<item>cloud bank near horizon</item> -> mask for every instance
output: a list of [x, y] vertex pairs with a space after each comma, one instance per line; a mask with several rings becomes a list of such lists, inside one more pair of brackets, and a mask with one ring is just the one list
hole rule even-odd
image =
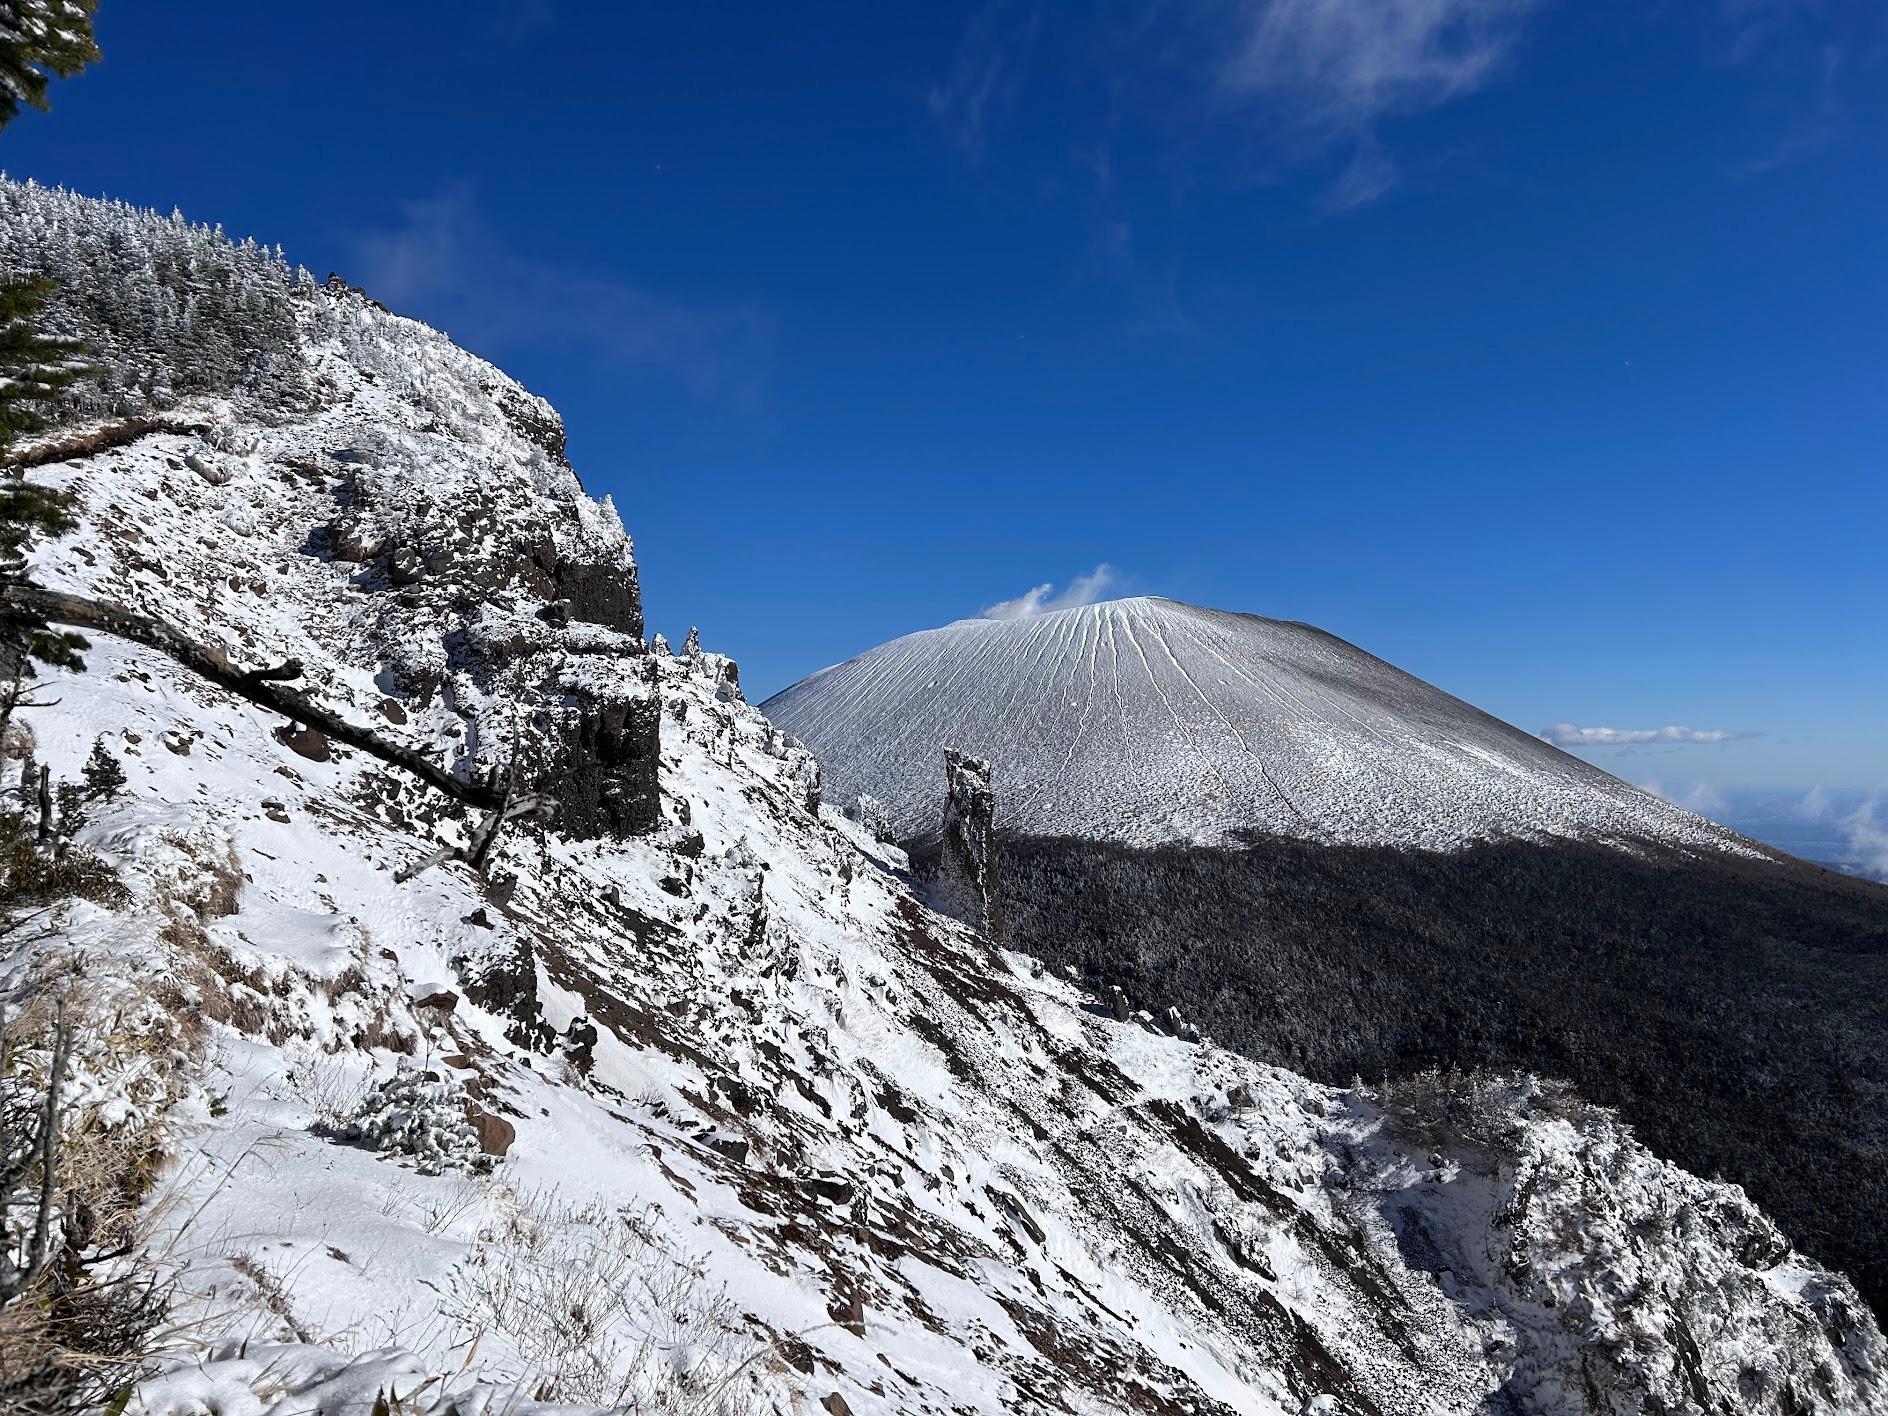
[[1762, 735], [1754, 732], [1718, 730], [1699, 730], [1679, 725], [1645, 729], [1619, 729], [1606, 726], [1583, 727], [1567, 721], [1542, 728], [1538, 735], [1545, 740], [1563, 748], [1574, 747], [1621, 746], [1650, 744], [1712, 744], [1751, 739]]

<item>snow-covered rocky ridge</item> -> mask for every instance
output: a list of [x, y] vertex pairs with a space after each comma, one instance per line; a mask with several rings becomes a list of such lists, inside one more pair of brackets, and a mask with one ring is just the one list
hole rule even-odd
[[[486, 876], [449, 862], [396, 881], [468, 824], [449, 802], [373, 759], [292, 729], [148, 651], [103, 637], [29, 718], [39, 759], [70, 779], [97, 737], [126, 765], [129, 787], [79, 838], [122, 872], [129, 903], [68, 905], [51, 937], [4, 958], [9, 995], [66, 992], [91, 1021], [79, 1056], [86, 1116], [103, 1127], [159, 1120], [171, 1159], [151, 1199], [150, 1253], [181, 1285], [167, 1372], [138, 1388], [132, 1413], [356, 1412], [392, 1390], [406, 1411], [526, 1412], [542, 1401], [669, 1411], [1302, 1413], [1888, 1411], [1888, 1347], [1850, 1287], [1799, 1258], [1739, 1192], [1659, 1163], [1604, 1116], [1527, 1082], [1368, 1094], [1331, 1089], [1128, 1020], [920, 905], [897, 853], [822, 803], [813, 759], [742, 700], [733, 666], [717, 654], [644, 647], [629, 538], [562, 463], [556, 415], [489, 366], [344, 290], [298, 295], [295, 335], [313, 378], [306, 406], [234, 398], [181, 410], [202, 432], [161, 432], [35, 470], [79, 495], [84, 524], [39, 557], [42, 584], [123, 601], [259, 667], [295, 658], [321, 702], [468, 775], [524, 756], [531, 779], [566, 798], [557, 824], [510, 830]], [[474, 1163], [468, 1113], [500, 1160]]]
[[804, 679], [765, 702], [763, 711], [815, 750], [837, 795], [871, 794], [890, 808], [901, 840], [935, 829], [940, 752], [947, 747], [991, 760], [997, 771], [1005, 832], [1151, 845], [1168, 842], [1229, 843], [1256, 832], [1351, 844], [1449, 849], [1484, 838], [1635, 840], [1747, 852], [1749, 844], [1310, 626], [1140, 596], [1013, 620], [968, 620], [902, 637]]

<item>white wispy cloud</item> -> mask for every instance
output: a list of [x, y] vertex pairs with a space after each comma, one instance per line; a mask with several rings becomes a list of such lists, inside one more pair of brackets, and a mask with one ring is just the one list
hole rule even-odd
[[1040, 24], [1040, 14], [1030, 7], [992, 0], [970, 22], [959, 46], [948, 78], [930, 89], [926, 99], [932, 115], [974, 166], [983, 162], [991, 120], [1014, 102], [1021, 87], [1028, 52]]
[[1678, 725], [1644, 729], [1620, 729], [1606, 726], [1586, 727], [1564, 722], [1543, 728], [1538, 736], [1560, 747], [1618, 746], [1646, 744], [1699, 744], [1722, 743], [1761, 736], [1757, 733], [1720, 730], [1700, 730]]
[[1863, 803], [1853, 812], [1842, 818], [1838, 823], [1843, 832], [1850, 863], [1861, 872], [1876, 880], [1888, 882], [1888, 803], [1878, 797]]
[[399, 311], [425, 319], [481, 353], [495, 357], [524, 344], [574, 344], [611, 363], [664, 370], [680, 379], [693, 394], [748, 408], [758, 404], [771, 368], [772, 330], [770, 320], [752, 310], [701, 308], [658, 295], [608, 273], [577, 269], [518, 250], [487, 219], [470, 185], [452, 182], [428, 196], [402, 204], [400, 222], [388, 228], [360, 233], [352, 239], [354, 269], [347, 273], [372, 296]]
[[1810, 790], [1796, 806], [1795, 812], [1805, 820], [1833, 825], [1843, 841], [1844, 859], [1849, 867], [1872, 879], [1888, 883], [1888, 795], [1877, 794], [1857, 801], [1854, 792], [1831, 793], [1819, 786]]
[[1086, 574], [1077, 576], [1059, 593], [1052, 583], [1039, 584], [1020, 596], [988, 606], [981, 613], [981, 618], [999, 620], [1018, 620], [1045, 613], [1094, 603], [1104, 598], [1106, 593], [1118, 580], [1116, 571], [1104, 562]]
[[1483, 87], [1502, 71], [1535, 0], [1250, 0], [1238, 8], [1242, 33], [1220, 76], [1221, 85], [1234, 92], [1289, 100], [1300, 105], [1301, 120], [1352, 133], [1367, 131], [1384, 117], [1429, 109]]
[[1090, 23], [1072, 23], [1068, 9], [1052, 10], [1041, 0], [987, 0], [966, 26], [945, 77], [926, 94], [932, 117], [974, 165], [983, 162], [995, 130], [1029, 84], [1045, 83], [1050, 50], [1061, 67], [1100, 65], [1113, 127], [1128, 107], [1152, 100], [1156, 125], [1189, 150], [1202, 135], [1232, 133], [1248, 151], [1240, 166], [1281, 171], [1334, 157], [1338, 168], [1321, 203], [1327, 210], [1367, 205], [1395, 186], [1398, 171], [1379, 130], [1387, 120], [1419, 115], [1483, 88], [1506, 74], [1529, 17], [1546, 0], [1230, 0], [1213, 6], [1162, 0], [1083, 11]]
[[1696, 781], [1687, 789], [1669, 789], [1658, 780], [1643, 783], [1643, 789], [1681, 808], [1711, 819], [1720, 819], [1729, 813], [1729, 803], [1723, 795], [1708, 783]]
[[1822, 821], [1829, 818], [1833, 810], [1833, 804], [1829, 793], [1824, 787], [1818, 785], [1811, 788], [1793, 808], [1795, 814], [1808, 821]]
[[1505, 73], [1536, 0], [1246, 0], [1229, 11], [1235, 28], [1214, 85], [1222, 105], [1253, 111], [1272, 141], [1285, 148], [1285, 158], [1305, 158], [1333, 151], [1346, 153], [1344, 171], [1325, 197], [1327, 207], [1354, 207], [1374, 201], [1395, 185], [1395, 166], [1377, 136], [1384, 120], [1427, 112], [1483, 88]]

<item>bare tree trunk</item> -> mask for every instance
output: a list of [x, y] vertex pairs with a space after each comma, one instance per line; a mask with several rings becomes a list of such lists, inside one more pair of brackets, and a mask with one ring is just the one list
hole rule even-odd
[[499, 802], [480, 829], [474, 836], [465, 855], [466, 862], [474, 871], [482, 873], [489, 857], [497, 842], [501, 828], [510, 815], [517, 784], [519, 751], [514, 724], [512, 741], [504, 787]]
[[516, 819], [547, 814], [555, 810], [556, 801], [547, 795], [538, 793], [517, 794], [518, 760], [514, 725], [514, 742], [502, 795], [485, 820], [472, 833], [465, 848], [443, 846], [424, 858], [395, 872], [394, 883], [405, 883], [437, 865], [450, 861], [461, 861], [482, 875], [505, 824]]
[[57, 1009], [53, 1051], [41, 1131], [41, 1183], [34, 1232], [21, 1287], [29, 1286], [44, 1270], [48, 1261], [53, 1201], [56, 1188], [56, 1169], [58, 1157], [58, 1129], [62, 1084], [69, 1053], [70, 1029], [63, 1001]]
[[53, 838], [53, 799], [49, 766], [42, 764], [38, 770], [37, 794], [38, 816], [37, 841], [42, 847]]
[[165, 655], [197, 675], [266, 710], [308, 726], [414, 776], [444, 794], [481, 808], [494, 809], [501, 805], [502, 795], [490, 785], [462, 781], [420, 754], [353, 724], [297, 693], [275, 685], [301, 677], [301, 665], [295, 660], [269, 670], [237, 671], [221, 648], [191, 639], [173, 627], [116, 604], [24, 585], [0, 585], [0, 604], [57, 624], [104, 633], [141, 644]]
[[16, 657], [13, 662], [7, 687], [0, 695], [0, 752], [4, 751], [6, 736], [13, 714], [22, 694], [23, 660]]

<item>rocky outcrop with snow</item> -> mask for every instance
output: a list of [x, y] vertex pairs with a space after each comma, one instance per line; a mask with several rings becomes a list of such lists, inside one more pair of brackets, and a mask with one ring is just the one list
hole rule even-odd
[[387, 1392], [408, 1412], [528, 1412], [543, 1403], [669, 1411], [1306, 1413], [1888, 1411], [1888, 1347], [1847, 1283], [1800, 1260], [1734, 1187], [1700, 1181], [1652, 1158], [1605, 1116], [1530, 1083], [1435, 1084], [1434, 1092], [1334, 1090], [1129, 1019], [918, 902], [898, 851], [822, 799], [811, 757], [742, 700], [733, 663], [692, 643], [682, 656], [644, 646], [628, 537], [562, 463], [550, 410], [436, 334], [338, 289], [297, 296], [294, 336], [317, 391], [303, 408], [237, 395], [196, 409], [203, 432], [156, 432], [36, 469], [80, 497], [83, 525], [38, 560], [46, 584], [127, 601], [257, 667], [295, 658], [321, 701], [468, 777], [521, 764], [562, 814], [510, 828], [483, 874], [450, 860], [412, 871], [474, 825], [457, 804], [355, 750], [296, 731], [141, 648], [103, 638], [30, 721], [37, 757], [68, 779], [101, 737], [129, 778], [74, 842], [118, 869], [126, 897], [65, 906], [55, 936], [7, 946], [5, 988], [177, 1024], [162, 1046], [100, 1052], [85, 1093], [106, 1127], [129, 1095], [168, 1129], [144, 1248], [177, 1282], [175, 1335], [127, 1408], [142, 1415], [363, 1410]]
[[999, 877], [1000, 854], [995, 825], [997, 806], [989, 762], [946, 751], [942, 817], [934, 878], [930, 881], [932, 897], [943, 912], [969, 922], [993, 942], [1001, 943], [1004, 936]]

